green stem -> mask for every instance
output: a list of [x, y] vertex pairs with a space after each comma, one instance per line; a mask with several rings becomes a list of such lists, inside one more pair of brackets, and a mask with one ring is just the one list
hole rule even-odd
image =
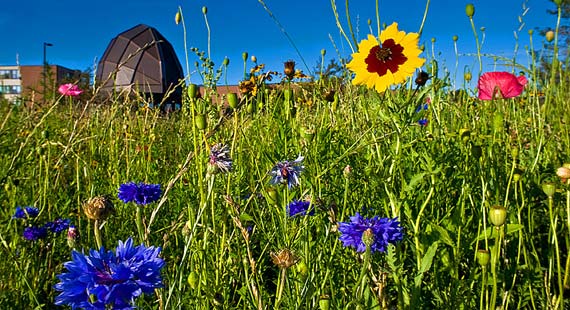
[[281, 273], [280, 273], [278, 289], [276, 297], [275, 305], [275, 309], [278, 309], [281, 301], [283, 291], [285, 286], [286, 278], [286, 274], [287, 268], [281, 268]]
[[142, 242], [144, 242], [144, 229], [142, 221], [142, 206], [138, 205], [136, 207], [136, 216], [135, 220], [139, 237], [139, 241]]
[[103, 243], [101, 233], [99, 226], [99, 220], [95, 220], [94, 223], [94, 233], [97, 246], [98, 249], [100, 249], [103, 247]]
[[552, 236], [554, 245], [554, 252], [556, 257], [557, 277], [559, 289], [559, 300], [557, 303], [563, 305], [563, 294], [564, 290], [562, 274], [561, 268], [560, 253], [559, 249], [557, 233], [556, 228], [556, 224], [554, 219], [553, 206], [553, 198], [549, 196], [548, 201], [549, 215], [552, 232]]

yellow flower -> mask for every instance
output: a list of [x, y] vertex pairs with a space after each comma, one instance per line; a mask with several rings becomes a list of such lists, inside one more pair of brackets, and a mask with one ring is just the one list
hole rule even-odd
[[368, 35], [367, 39], [361, 41], [358, 46], [358, 52], [352, 54], [353, 60], [347, 64], [347, 68], [357, 74], [352, 82], [353, 85], [365, 85], [369, 88], [375, 88], [377, 92], [384, 92], [390, 85], [399, 84], [414, 74], [415, 70], [423, 65], [425, 59], [418, 57], [421, 52], [418, 46], [419, 35], [416, 33], [406, 33], [402, 31], [398, 31], [398, 27], [397, 23], [393, 23], [380, 33], [380, 40], [372, 35]]

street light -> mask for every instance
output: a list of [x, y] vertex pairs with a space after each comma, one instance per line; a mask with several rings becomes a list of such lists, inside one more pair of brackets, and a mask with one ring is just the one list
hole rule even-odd
[[46, 84], [47, 66], [46, 51], [46, 47], [50, 47], [54, 45], [53, 44], [45, 42], [43, 44], [43, 101], [45, 105], [46, 89]]

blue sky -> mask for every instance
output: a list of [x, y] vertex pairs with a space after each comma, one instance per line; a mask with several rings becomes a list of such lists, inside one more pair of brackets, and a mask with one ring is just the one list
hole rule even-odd
[[[155, 27], [172, 43], [183, 66], [186, 58], [183, 42], [183, 27], [174, 23], [174, 15], [180, 5], [186, 22], [188, 46], [207, 50], [207, 33], [202, 12], [202, 6], [208, 6], [208, 19], [211, 30], [211, 48], [213, 60], [218, 66], [225, 57], [229, 57], [228, 84], [236, 84], [243, 74], [242, 51], [257, 57], [259, 63], [265, 63], [269, 70], [282, 71], [282, 62], [292, 59], [306, 72], [297, 53], [285, 36], [257, 0], [220, 0], [162, 1], [153, 0], [123, 1], [119, 0], [79, 1], [57, 1], [32, 0], [28, 1], [5, 1], [0, 12], [0, 23], [3, 45], [0, 49], [0, 65], [16, 64], [16, 56], [23, 65], [42, 64], [44, 42], [53, 43], [47, 50], [48, 63], [82, 70], [93, 68], [112, 38], [118, 34], [140, 23]], [[476, 52], [474, 36], [469, 21], [465, 14], [465, 4], [473, 2], [476, 10], [474, 20], [481, 39], [480, 27], [485, 27], [485, 40], [482, 52], [511, 58], [517, 42], [514, 34], [521, 26], [519, 16], [524, 24], [518, 35], [519, 51], [516, 58], [525, 66], [530, 62], [525, 49], [529, 44], [529, 29], [555, 26], [556, 18], [545, 11], [555, 7], [549, 0], [475, 0], [469, 1], [447, 0], [432, 0], [423, 33], [419, 41], [427, 47], [422, 57], [430, 58], [432, 47], [431, 39], [435, 38], [434, 52], [441, 66], [454, 73], [455, 58], [452, 37], [458, 35], [459, 71], [462, 75], [464, 65], [472, 67], [475, 77], [478, 70], [476, 58], [467, 55]], [[326, 62], [338, 56], [331, 42], [330, 35], [343, 57], [350, 57], [350, 49], [338, 32], [329, 0], [265, 0], [266, 4], [293, 40], [311, 69], [316, 65], [321, 49], [327, 49]], [[414, 33], [419, 30], [426, 1], [412, 0], [380, 1], [380, 23], [398, 22], [401, 30]], [[368, 32], [367, 19], [375, 20], [375, 0], [354, 0], [349, 2], [352, 21], [358, 31], [357, 40], [363, 39]], [[344, 0], [337, 0], [341, 21], [346, 28]], [[535, 32], [533, 43], [535, 49], [540, 49], [544, 39]], [[503, 67], [493, 68], [490, 58], [484, 66], [484, 71], [511, 69]], [[198, 59], [189, 51], [188, 55], [191, 66]], [[191, 81], [200, 83], [199, 77], [194, 74]], [[523, 17], [523, 4], [528, 10]]]

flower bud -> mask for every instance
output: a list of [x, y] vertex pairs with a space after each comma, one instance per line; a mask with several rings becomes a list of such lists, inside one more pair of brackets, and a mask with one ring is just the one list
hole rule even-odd
[[466, 15], [470, 18], [472, 18], [474, 16], [475, 10], [474, 5], [471, 3], [470, 3], [466, 5], [465, 10]]
[[90, 199], [85, 203], [83, 205], [83, 210], [85, 214], [89, 219], [96, 220], [103, 220], [107, 218], [111, 214], [114, 212], [114, 206], [106, 197], [102, 196], [97, 196]]
[[203, 6], [202, 8], [202, 12], [205, 16], [207, 14], [208, 10], [206, 6]]
[[471, 131], [467, 128], [462, 128], [460, 129], [459, 130], [459, 134], [463, 141], [466, 142], [470, 139], [471, 133]]
[[465, 72], [464, 75], [464, 79], [468, 84], [471, 81], [472, 77], [472, 76], [471, 72]]
[[228, 57], [225, 57], [222, 64], [227, 67], [229, 65], [230, 61]]
[[545, 33], [545, 35], [546, 41], [549, 42], [553, 41], [553, 40], [555, 36], [555, 35], [554, 31], [550, 30]]
[[229, 104], [230, 108], [235, 109], [237, 108], [238, 104], [239, 103], [238, 98], [236, 93], [228, 93], [227, 98], [228, 102], [228, 106]]
[[257, 59], [255, 55], [252, 55], [251, 57], [251, 61], [254, 63], [258, 62], [257, 61]]
[[367, 228], [363, 233], [361, 239], [362, 237], [362, 241], [366, 246], [368, 250], [371, 247], [375, 240], [375, 237], [373, 232], [371, 228]]
[[175, 22], [177, 26], [181, 21], [181, 15], [180, 11], [177, 11], [176, 15], [175, 13]]
[[532, 36], [534, 32], [533, 29], [529, 29], [531, 30], [528, 30], [528, 34], [531, 36]]
[[200, 130], [205, 130], [207, 127], [207, 118], [205, 114], [198, 114], [196, 115], [195, 116], [195, 123], [196, 127]]
[[490, 208], [488, 216], [491, 223], [492, 224], [496, 227], [500, 227], [501, 226], [505, 223], [506, 219], [507, 211], [505, 207], [500, 205], [495, 205]]
[[371, 19], [367, 19], [367, 25], [370, 26], [372, 22]]
[[550, 200], [554, 195], [556, 191], [556, 185], [553, 183], [548, 182], [542, 184], [542, 188], [543, 192], [547, 195]]
[[199, 278], [198, 274], [194, 271], [192, 271], [189, 275], [187, 281], [188, 283], [192, 289], [196, 289], [197, 286], [199, 282]]
[[490, 254], [488, 250], [483, 249], [479, 249], [476, 254], [477, 262], [482, 266], [486, 266], [489, 262], [490, 258]]
[[300, 260], [298, 258], [291, 250], [287, 249], [282, 249], [276, 253], [272, 252], [270, 254], [273, 264], [282, 269], [286, 269], [289, 268], [294, 265]]
[[301, 276], [304, 280], [307, 277], [308, 273], [308, 268], [305, 262], [304, 261], [300, 261], [300, 262], [296, 264], [296, 270]]
[[352, 173], [352, 167], [350, 165], [346, 165], [344, 169], [343, 170], [343, 176], [347, 179], [349, 179], [351, 177]]
[[456, 36], [455, 34], [452, 38], [453, 41], [456, 42], [457, 42], [458, 38], [457, 34]]
[[563, 1], [561, 0], [553, 0], [554, 3], [559, 7], [560, 7]]
[[273, 188], [267, 188], [265, 197], [268, 203], [273, 204], [271, 205], [276, 205], [279, 199], [279, 195], [277, 191]]
[[321, 55], [324, 57], [326, 54], [326, 49], [322, 49], [321, 51]]
[[427, 72], [421, 71], [418, 75], [415, 81], [415, 84], [419, 86], [424, 86], [428, 80], [429, 79], [429, 75]]
[[242, 58], [244, 62], [247, 61], [248, 57], [248, 53], [247, 52], [243, 52], [242, 54]]
[[67, 242], [68, 246], [72, 249], [76, 248], [79, 237], [80, 237], [78, 229], [75, 226], [71, 225], [68, 227], [67, 238]]
[[435, 43], [436, 42], [436, 38], [434, 37], [431, 38], [431, 43]]

